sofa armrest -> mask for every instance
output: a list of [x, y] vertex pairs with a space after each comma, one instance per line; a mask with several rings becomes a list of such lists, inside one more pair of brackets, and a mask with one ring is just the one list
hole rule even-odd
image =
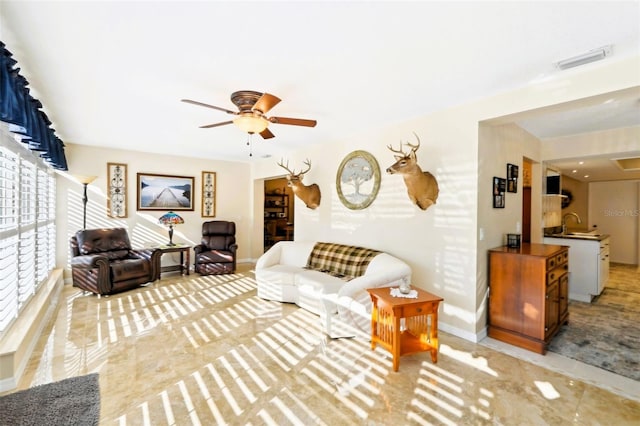
[[146, 248], [144, 249], [133, 249], [129, 251], [130, 256], [142, 259], [145, 259], [150, 262], [151, 266], [151, 280], [156, 281], [154, 280], [160, 279], [160, 270], [162, 251], [158, 248]]
[[365, 274], [348, 282], [339, 290], [337, 300], [337, 309], [340, 319], [368, 334], [370, 333], [371, 308], [372, 304], [370, 294], [365, 290], [369, 288], [390, 287], [398, 286], [405, 279], [411, 281], [411, 268], [404, 262], [386, 253], [382, 253], [374, 258], [368, 267]]
[[281, 243], [276, 243], [263, 254], [259, 258], [256, 263], [255, 269], [258, 270], [267, 268], [275, 265], [280, 263], [281, 251]]
[[381, 253], [373, 258], [366, 271], [362, 276], [355, 278], [350, 281], [341, 289], [340, 293], [346, 295], [350, 292], [378, 287], [388, 287], [399, 284], [403, 278], [411, 280], [411, 268], [401, 260], [386, 253]]
[[161, 253], [160, 249], [156, 248], [147, 248], [143, 249], [134, 249], [130, 250], [130, 256], [140, 258], [146, 259], [150, 261], [154, 260], [156, 255], [157, 256], [161, 254]]
[[233, 244], [232, 244], [228, 247], [230, 252], [236, 253], [237, 249], [238, 249], [238, 245], [239, 244], [235, 243]]
[[369, 297], [366, 289], [370, 288], [387, 287], [398, 285], [399, 279], [393, 280], [385, 279], [379, 276], [368, 276], [364, 275], [348, 282], [339, 290], [338, 295], [340, 297], [350, 297], [358, 300], [363, 295]]
[[89, 254], [87, 255], [82, 255], [73, 257], [70, 262], [72, 268], [88, 269], [99, 268], [109, 268], [109, 260], [106, 256], [99, 254]]
[[381, 253], [372, 260], [365, 274], [350, 281], [343, 286], [338, 293], [339, 299], [344, 297], [357, 300], [362, 302], [368, 300], [369, 296], [365, 289], [372, 288], [398, 286], [404, 279], [410, 282], [411, 278], [411, 269], [408, 264], [386, 253]]

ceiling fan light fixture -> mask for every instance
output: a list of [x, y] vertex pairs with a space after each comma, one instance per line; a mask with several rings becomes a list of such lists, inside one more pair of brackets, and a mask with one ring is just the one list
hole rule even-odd
[[265, 130], [268, 126], [269, 122], [265, 118], [261, 116], [249, 115], [241, 115], [234, 119], [233, 122], [238, 128], [244, 132], [252, 134], [255, 133], [260, 133]]
[[612, 51], [612, 45], [608, 45], [595, 49], [591, 50], [583, 54], [562, 60], [556, 63], [556, 66], [561, 70], [563, 70], [579, 66], [596, 61], [601, 60], [610, 55]]

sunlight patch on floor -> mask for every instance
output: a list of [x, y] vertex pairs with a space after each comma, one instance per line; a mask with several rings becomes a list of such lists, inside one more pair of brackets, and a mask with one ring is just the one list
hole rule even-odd
[[558, 392], [551, 383], [547, 382], [538, 381], [534, 381], [535, 385], [545, 398], [552, 400], [560, 398], [560, 394]]
[[489, 374], [494, 377], [498, 377], [497, 372], [489, 367], [487, 359], [483, 357], [479, 357], [469, 352], [462, 351], [456, 350], [449, 346], [441, 343], [440, 348], [440, 354], [450, 357], [460, 362], [468, 365], [479, 370]]

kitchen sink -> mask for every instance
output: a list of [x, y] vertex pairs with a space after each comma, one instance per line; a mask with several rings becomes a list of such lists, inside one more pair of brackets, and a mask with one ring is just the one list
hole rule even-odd
[[599, 232], [595, 231], [591, 231], [589, 232], [569, 232], [568, 235], [583, 236], [592, 236], [599, 237], [601, 234]]
[[575, 238], [584, 239], [598, 240], [600, 239], [600, 235], [588, 234], [583, 234], [572, 234], [565, 236], [571, 238], [571, 237]]
[[562, 238], [586, 239], [593, 240], [598, 240], [601, 238], [601, 234], [596, 231], [589, 232], [570, 232], [565, 234], [563, 233], [554, 234], [548, 235], [549, 237]]

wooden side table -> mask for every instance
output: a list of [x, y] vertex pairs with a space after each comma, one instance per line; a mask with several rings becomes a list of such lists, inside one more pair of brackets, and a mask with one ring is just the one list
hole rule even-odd
[[[436, 364], [439, 345], [438, 340], [438, 330], [437, 321], [439, 304], [443, 298], [414, 287], [411, 288], [419, 293], [417, 298], [392, 297], [390, 293], [391, 287], [367, 289], [371, 297], [373, 304], [371, 323], [372, 332], [371, 341], [371, 348], [375, 349], [378, 344], [393, 354], [393, 370], [398, 372], [400, 356], [413, 353], [430, 351], [432, 362]], [[401, 321], [404, 317], [404, 328], [401, 328]]]
[[[184, 274], [189, 275], [190, 253], [191, 246], [178, 244], [171, 246], [167, 245], [163, 245], [157, 248], [161, 251], [161, 256], [157, 256], [158, 262], [158, 278], [159, 280], [162, 272], [176, 271], [180, 271], [181, 275]], [[165, 253], [180, 252], [180, 263], [173, 265], [161, 266], [161, 258]]]

